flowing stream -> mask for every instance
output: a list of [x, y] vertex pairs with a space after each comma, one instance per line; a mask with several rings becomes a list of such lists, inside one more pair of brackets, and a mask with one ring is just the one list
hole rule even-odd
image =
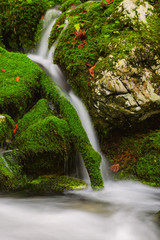
[[[51, 196], [27, 196], [14, 194], [10, 195], [0, 195], [0, 239], [5, 240], [91, 240], [159, 240], [160, 232], [159, 226], [156, 220], [155, 214], [160, 210], [160, 189], [147, 186], [138, 182], [124, 181], [120, 181], [116, 182], [109, 180], [105, 182], [103, 190], [95, 192], [89, 187], [85, 190], [71, 192], [67, 192], [63, 194]], [[53, 9], [48, 12], [44, 23], [48, 26], [45, 31], [36, 54], [30, 54], [29, 57], [40, 65], [54, 80], [58, 85], [66, 94], [77, 111], [93, 147], [98, 151], [100, 151], [99, 145], [88, 113], [80, 99], [76, 97], [66, 80], [58, 66], [52, 63], [52, 58], [56, 44], [56, 42], [49, 52], [46, 46], [50, 31], [60, 13], [59, 11]]]

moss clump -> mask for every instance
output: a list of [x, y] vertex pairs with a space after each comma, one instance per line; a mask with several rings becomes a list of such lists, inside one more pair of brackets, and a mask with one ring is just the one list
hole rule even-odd
[[52, 102], [57, 108], [63, 117], [68, 123], [70, 127], [71, 132], [71, 136], [77, 148], [80, 152], [81, 153], [86, 167], [90, 177], [92, 187], [95, 188], [101, 188], [103, 185], [103, 180], [100, 171], [100, 166], [101, 158], [99, 154], [95, 152], [95, 151], [92, 147], [84, 130], [82, 126], [76, 111], [68, 100], [62, 95], [60, 93], [51, 82], [48, 77], [44, 74], [41, 80], [42, 89], [43, 93], [48, 100], [52, 101]]
[[73, 5], [77, 5], [81, 4], [81, 1], [79, 0], [73, 0], [75, 1], [71, 0], [64, 0], [61, 6], [60, 10], [63, 12], [69, 10], [72, 6]]
[[[16, 163], [13, 157], [10, 153], [5, 153], [3, 157], [1, 155], [0, 158], [0, 191], [12, 191], [16, 190], [24, 185], [26, 181], [26, 179], [25, 175], [22, 175], [21, 167]], [[9, 159], [10, 161], [7, 160]]]
[[18, 0], [4, 0], [0, 2], [1, 15], [1, 19], [3, 38], [3, 43], [4, 43], [6, 47], [13, 49], [24, 49], [26, 50], [32, 47], [34, 43], [34, 36], [37, 29], [38, 24], [41, 18], [41, 17], [49, 7], [49, 5], [47, 1], [43, 0], [22, 0], [24, 1]]
[[0, 112], [7, 114], [13, 117], [14, 119], [22, 115], [26, 112], [27, 108], [31, 106], [35, 100], [39, 97], [39, 92], [40, 86], [39, 82], [41, 71], [39, 67], [30, 60], [24, 55], [19, 53], [12, 53], [8, 52], [2, 48], [0, 48]]
[[14, 122], [10, 116], [6, 115], [0, 115], [0, 147], [4, 147], [3, 146], [6, 140], [11, 138], [12, 136], [14, 126]]
[[59, 36], [62, 30], [65, 25], [65, 22], [64, 24], [66, 17], [66, 13], [62, 13], [54, 25], [50, 33], [48, 44], [48, 47], [51, 48], [51, 47], [56, 40]]
[[148, 133], [141, 133], [128, 136], [124, 137], [120, 137], [116, 139], [112, 139], [113, 143], [107, 146], [108, 150], [107, 153], [110, 158], [112, 164], [120, 164], [120, 169], [118, 173], [116, 173], [117, 177], [122, 179], [130, 177], [134, 179], [137, 179], [145, 183], [155, 186], [160, 186], [160, 170], [159, 172], [160, 166], [160, 130], [153, 130]]
[[37, 179], [34, 180], [26, 185], [25, 189], [28, 191], [42, 193], [47, 193], [60, 192], [68, 190], [77, 190], [86, 188], [86, 184], [82, 181], [77, 179], [66, 176], [48, 175], [44, 175], [46, 176], [41, 176]]
[[43, 16], [47, 9], [56, 5], [57, 4], [61, 3], [61, 1], [59, 0], [6, 0], [2, 0], [0, 3], [0, 8], [1, 12], [0, 15], [1, 29], [0, 33], [1, 31], [0, 37], [2, 34], [2, 41], [4, 45], [8, 48], [15, 50], [27, 51], [35, 46], [35, 35], [39, 26], [40, 22], [42, 21], [41, 18]]
[[42, 174], [59, 172], [63, 173], [64, 169], [64, 163], [68, 158], [71, 151], [71, 146], [70, 129], [66, 121], [62, 119], [55, 117], [49, 108], [46, 100], [40, 99], [31, 111], [24, 115], [24, 116], [18, 123], [18, 130], [15, 136], [15, 143], [19, 150], [18, 154], [19, 160], [24, 167], [26, 173], [34, 176], [38, 176]]

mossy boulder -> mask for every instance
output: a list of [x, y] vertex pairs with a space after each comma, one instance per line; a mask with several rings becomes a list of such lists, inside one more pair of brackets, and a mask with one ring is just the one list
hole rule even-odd
[[21, 167], [15, 160], [12, 154], [8, 152], [8, 153], [1, 150], [0, 153], [0, 191], [6, 192], [9, 191], [15, 191], [21, 188], [25, 185], [26, 181], [26, 177], [27, 176], [23, 175]]
[[3, 147], [5, 142], [10, 141], [12, 137], [14, 126], [14, 122], [10, 116], [6, 115], [4, 115], [0, 114], [0, 147]]
[[59, 0], [2, 0], [0, 3], [0, 16], [1, 28], [0, 35], [3, 43], [6, 47], [10, 49], [15, 50], [27, 51], [35, 46], [36, 41], [35, 36], [36, 38], [36, 32], [42, 29], [42, 22], [43, 16], [47, 9], [56, 5], [57, 4], [61, 3], [61, 1]]
[[[122, 179], [127, 179], [129, 178], [134, 180], [138, 180], [142, 182], [150, 185], [160, 187], [160, 154], [159, 156], [160, 150], [160, 130], [156, 129], [157, 130], [150, 130], [150, 132], [142, 132], [131, 134], [127, 134], [123, 136], [122, 135], [111, 137], [110, 135], [110, 141], [108, 138], [108, 142], [103, 148], [104, 152], [106, 153], [109, 159], [111, 164], [111, 168], [110, 168], [113, 173], [115, 178]], [[114, 168], [118, 165], [118, 169]]]
[[30, 182], [25, 186], [24, 190], [28, 192], [33, 192], [46, 194], [50, 194], [56, 192], [60, 192], [72, 190], [76, 190], [85, 189], [87, 185], [83, 181], [73, 178], [66, 176], [49, 175], [45, 175], [43, 176], [38, 177], [40, 178], [35, 179]]
[[35, 101], [39, 98], [40, 86], [39, 81], [41, 73], [41, 69], [23, 54], [17, 53], [13, 53], [9, 52], [2, 48], [0, 48], [0, 113], [4, 113], [9, 115], [15, 119], [21, 116], [26, 112], [28, 108], [32, 106]]
[[68, 159], [71, 154], [71, 149], [72, 143], [70, 135], [70, 129], [66, 121], [55, 116], [49, 107], [47, 100], [41, 98], [37, 103], [23, 118], [18, 121], [18, 130], [15, 136], [15, 143], [18, 149], [18, 157], [21, 164], [24, 170], [28, 175], [37, 176], [44, 174], [55, 173], [64, 173], [64, 167], [65, 163]]
[[96, 189], [102, 188], [103, 186], [103, 181], [100, 170], [101, 157], [100, 154], [95, 151], [92, 147], [91, 143], [90, 143], [85, 131], [84, 130], [81, 123], [76, 111], [71, 104], [67, 98], [59, 91], [57, 91], [56, 87], [55, 87], [50, 79], [44, 74], [43, 73], [43, 77], [41, 79], [42, 92], [47, 99], [52, 102], [59, 112], [65, 121], [66, 120], [68, 123], [70, 128], [71, 134], [72, 139], [77, 149], [81, 154], [83, 158], [85, 166], [88, 172], [91, 182], [92, 187]]
[[[159, 6], [156, 1], [151, 5], [147, 2], [143, 1], [125, 0], [116, 0], [109, 4], [100, 2], [91, 2], [82, 4], [77, 8], [63, 13], [67, 18], [69, 22], [68, 26], [62, 34], [56, 48], [54, 61], [59, 65], [66, 74], [70, 84], [75, 92], [82, 98], [90, 112], [95, 126], [100, 134], [107, 135], [108, 131], [117, 128], [128, 128], [150, 117], [159, 113], [160, 100], [159, 91], [160, 67], [160, 40], [159, 32], [160, 27], [159, 12]], [[58, 35], [56, 32], [58, 25], [53, 28], [49, 42], [50, 47]]]

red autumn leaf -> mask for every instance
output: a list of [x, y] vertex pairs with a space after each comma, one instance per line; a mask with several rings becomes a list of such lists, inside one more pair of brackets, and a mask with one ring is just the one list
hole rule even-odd
[[82, 44], [81, 42], [78, 46], [79, 49], [82, 49], [84, 46], [83, 42]]
[[41, 17], [41, 21], [42, 20], [45, 18], [43, 14]]
[[85, 13], [86, 15], [87, 11], [88, 10], [83, 9], [82, 13]]
[[118, 172], [120, 168], [120, 165], [119, 164], [115, 164], [111, 166], [110, 169], [112, 172]]
[[90, 68], [94, 66], [94, 64], [88, 64], [87, 62], [86, 66]]
[[75, 41], [71, 42], [71, 44], [76, 44], [77, 42], [78, 41]]
[[14, 129], [13, 130], [14, 135], [16, 133], [18, 129], [18, 125], [16, 124]]
[[89, 86], [89, 82], [87, 82], [87, 86]]
[[72, 10], [73, 9], [77, 6], [74, 4], [70, 4]]
[[1, 69], [2, 72], [6, 72], [6, 70], [5, 69]]
[[60, 26], [59, 21], [56, 22], [56, 23], [57, 28], [58, 27]]
[[82, 41], [84, 45], [87, 45], [89, 43], [85, 40]]
[[115, 0], [106, 0], [107, 3], [111, 3]]
[[18, 75], [16, 78], [16, 82], [18, 82], [20, 78]]
[[91, 77], [94, 77], [94, 70], [95, 66], [96, 65], [92, 66], [89, 70]]
[[80, 31], [76, 31], [75, 38], [73, 39], [77, 40], [75, 39], [79, 39], [83, 40], [86, 36], [86, 33], [84, 29], [84, 31], [81, 29], [78, 30]]
[[70, 35], [75, 35], [75, 32], [71, 32]]

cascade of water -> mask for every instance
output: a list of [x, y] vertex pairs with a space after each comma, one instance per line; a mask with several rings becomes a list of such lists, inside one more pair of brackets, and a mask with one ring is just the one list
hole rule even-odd
[[[63, 92], [67, 93], [67, 97], [68, 96], [71, 103], [75, 108], [80, 118], [82, 125], [85, 130], [88, 137], [91, 143], [93, 148], [98, 152], [100, 153], [100, 149], [96, 134], [91, 121], [89, 114], [81, 100], [76, 96], [72, 90], [70, 90], [70, 87], [65, 78], [62, 72], [59, 67], [55, 64], [53, 64], [53, 59], [55, 50], [58, 40], [54, 43], [50, 50], [48, 52], [48, 40], [52, 27], [60, 13], [56, 9], [51, 9], [53, 10], [49, 10], [49, 14], [48, 15], [48, 11], [45, 16], [46, 22], [50, 22], [51, 21], [47, 20], [47, 16], [53, 16], [52, 11], [53, 11], [55, 17], [49, 25], [46, 30], [38, 47], [37, 53], [35, 55], [31, 54], [28, 55], [29, 58], [40, 65], [50, 76], [56, 84], [60, 87]], [[85, 176], [85, 180], [87, 175], [83, 162], [80, 156], [80, 161], [81, 169], [84, 174], [81, 175]], [[104, 166], [104, 160], [103, 163], [103, 169], [102, 174], [105, 179], [106, 173], [106, 166]], [[66, 19], [65, 24], [65, 25], [62, 31], [63, 32], [66, 28], [68, 26], [68, 22]], [[101, 159], [104, 159], [103, 155]], [[56, 11], [57, 11], [57, 15], [56, 16]]]

